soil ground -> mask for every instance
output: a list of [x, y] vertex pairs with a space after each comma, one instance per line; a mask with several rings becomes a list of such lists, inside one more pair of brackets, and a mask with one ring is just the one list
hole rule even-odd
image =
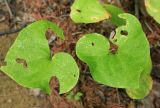
[[[71, 0], [12, 0], [8, 3], [12, 11], [13, 16], [10, 15], [6, 6], [4, 2], [0, 2], [0, 34], [7, 31], [11, 31], [22, 27], [27, 24], [39, 19], [47, 19], [56, 23], [65, 31], [66, 40], [62, 41], [58, 39], [49, 45], [51, 49], [54, 53], [61, 51], [67, 52], [71, 54], [76, 60], [81, 70], [81, 73], [79, 81], [76, 87], [71, 91], [75, 94], [80, 91], [83, 95], [79, 100], [69, 99], [67, 98], [68, 94], [59, 95], [56, 89], [58, 86], [58, 82], [56, 78], [52, 78], [51, 82], [52, 94], [49, 96], [37, 90], [31, 90], [20, 86], [12, 80], [7, 76], [0, 72], [0, 108], [160, 108], [160, 25], [155, 22], [152, 18], [148, 16], [141, 2], [139, 2], [138, 14], [135, 10], [135, 4], [134, 0], [107, 0], [111, 3], [116, 5], [124, 9], [125, 11], [136, 15], [140, 20], [147, 37], [150, 43], [151, 49], [151, 54], [153, 65], [152, 75], [154, 83], [151, 93], [145, 99], [139, 100], [133, 100], [128, 97], [123, 89], [117, 89], [102, 85], [97, 83], [92, 79], [87, 66], [76, 57], [74, 49], [77, 41], [83, 34], [95, 32], [105, 35], [107, 39], [110, 34], [115, 28], [114, 26], [104, 21], [98, 23], [92, 24], [77, 24], [73, 23], [69, 17], [70, 7], [73, 1]], [[10, 47], [13, 43], [17, 36], [17, 32], [10, 34], [5, 34], [0, 36], [0, 65], [2, 65], [6, 54]], [[51, 33], [46, 33], [49, 35], [54, 35]]]

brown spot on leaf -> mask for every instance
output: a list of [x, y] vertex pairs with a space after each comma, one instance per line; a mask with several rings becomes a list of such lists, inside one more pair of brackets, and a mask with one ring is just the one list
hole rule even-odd
[[92, 44], [92, 46], [96, 45], [93, 43], [95, 42], [90, 43]]
[[81, 13], [81, 10], [80, 9], [76, 9], [77, 12]]

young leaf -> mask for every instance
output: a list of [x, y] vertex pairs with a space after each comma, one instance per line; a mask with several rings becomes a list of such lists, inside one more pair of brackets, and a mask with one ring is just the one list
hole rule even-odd
[[125, 20], [117, 16], [120, 14], [124, 13], [124, 11], [122, 9], [110, 4], [105, 4], [104, 7], [106, 10], [106, 11], [110, 13], [111, 15], [110, 19], [108, 19], [110, 22], [117, 26], [125, 25]]
[[160, 23], [160, 0], [145, 0], [145, 5], [148, 13], [159, 23]]
[[56, 76], [59, 80], [60, 86], [60, 93], [64, 93], [70, 90], [74, 87], [77, 82], [79, 75], [79, 70], [77, 65], [75, 61], [72, 57], [72, 56], [66, 53], [61, 52], [54, 55], [53, 58], [51, 57], [50, 50], [48, 45], [48, 41], [46, 40], [45, 33], [48, 28], [52, 29], [57, 36], [63, 39], [64, 39], [63, 31], [55, 24], [46, 20], [41, 20], [31, 24], [22, 30], [19, 34], [16, 40], [12, 46], [11, 47], [6, 56], [5, 60], [7, 63], [7, 65], [0, 68], [3, 72], [9, 76], [14, 80], [21, 85], [25, 87], [32, 88], [39, 88], [44, 91], [48, 93], [50, 93], [49, 83], [52, 76]]
[[139, 87], [139, 82], [140, 76], [145, 67], [145, 63], [149, 60], [150, 54], [149, 44], [144, 33], [140, 24], [136, 17], [132, 15], [126, 13], [118, 15], [122, 18], [126, 20], [126, 24], [125, 26], [121, 26], [116, 29], [116, 33], [115, 37], [111, 40], [114, 45], [118, 47], [117, 51], [113, 52], [109, 42], [105, 37], [99, 34], [88, 34], [84, 36], [77, 42], [76, 49], [76, 53], [79, 58], [83, 61], [86, 62], [90, 69], [93, 79], [100, 83], [114, 87], [123, 88], [133, 88], [135, 89]]
[[73, 21], [77, 23], [90, 23], [102, 21], [102, 20], [107, 19], [111, 16], [110, 15], [104, 8], [100, 3], [98, 0], [75, 0], [71, 8], [71, 11], [70, 16]]
[[83, 95], [83, 93], [79, 92], [77, 92], [74, 97], [75, 100], [79, 101]]

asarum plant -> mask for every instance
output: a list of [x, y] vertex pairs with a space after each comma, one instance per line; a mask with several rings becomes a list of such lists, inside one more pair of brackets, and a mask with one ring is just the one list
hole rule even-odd
[[[93, 78], [93, 79], [102, 84], [104, 84], [112, 87], [121, 88], [125, 88], [130, 97], [136, 99], [144, 98], [149, 92], [151, 89], [152, 85], [152, 81], [150, 76], [151, 68], [150, 51], [149, 44], [140, 24], [138, 20], [132, 15], [126, 13], [118, 15], [122, 18], [126, 20], [126, 25], [118, 27], [116, 30], [116, 35], [110, 40], [101, 35], [96, 33], [88, 34], [84, 35], [77, 43], [76, 48], [76, 52], [77, 56], [89, 66], [91, 74]], [[116, 47], [117, 45], [117, 50], [114, 52], [112, 52], [112, 47], [110, 43], [111, 41]], [[123, 35], [121, 31], [127, 31], [128, 35]]]
[[46, 20], [41, 20], [31, 24], [22, 30], [19, 34], [16, 40], [12, 46], [9, 50], [6, 56], [5, 61], [7, 63], [6, 66], [2, 66], [0, 69], [18, 83], [23, 86], [29, 88], [39, 88], [49, 94], [50, 90], [49, 83], [52, 76], [56, 76], [59, 80], [60, 86], [60, 94], [63, 93], [70, 91], [76, 84], [78, 80], [79, 76], [79, 70], [77, 65], [75, 61], [72, 56], [68, 54], [63, 52], [57, 53], [52, 57], [51, 56], [49, 47], [48, 42], [46, 39], [45, 33], [48, 28], [52, 29], [57, 36], [62, 39], [64, 39], [63, 31], [58, 26], [53, 23]]
[[[106, 19], [112, 23], [117, 26], [116, 33], [112, 39], [108, 40], [103, 36], [99, 34], [95, 33], [89, 34], [84, 35], [77, 43], [76, 48], [76, 52], [77, 56], [89, 66], [91, 74], [94, 80], [98, 82], [112, 87], [121, 88], [125, 88], [129, 96], [134, 99], [139, 99], [143, 98], [148, 94], [152, 87], [152, 80], [150, 76], [151, 68], [152, 68], [150, 54], [150, 49], [148, 41], [143, 31], [140, 23], [137, 18], [130, 14], [124, 13], [123, 10], [115, 6], [108, 4], [97, 4], [98, 0], [88, 0], [85, 6], [80, 3], [85, 1], [83, 0], [75, 0], [71, 8], [71, 13], [70, 15], [73, 21], [81, 23], [86, 23], [86, 18], [88, 19], [87, 23], [91, 23], [101, 21], [103, 20], [95, 20], [94, 22], [91, 15], [95, 14], [96, 19], [101, 19], [101, 16], [96, 16], [96, 13], [100, 13], [105, 12], [100, 10], [98, 12], [94, 11], [93, 5], [88, 4], [90, 3], [96, 5], [101, 5], [101, 8], [105, 9], [107, 13], [109, 13], [110, 17]], [[94, 12], [89, 14], [85, 12]], [[79, 12], [75, 12], [78, 8]], [[112, 47], [115, 46], [115, 50], [114, 47]]]

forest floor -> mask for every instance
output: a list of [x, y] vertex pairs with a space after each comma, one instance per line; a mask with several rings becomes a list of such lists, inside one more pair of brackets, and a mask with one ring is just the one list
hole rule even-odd
[[[108, 38], [111, 32], [115, 30], [115, 26], [104, 21], [98, 23], [92, 24], [77, 24], [73, 23], [69, 16], [70, 11], [70, 7], [74, 0], [12, 0], [8, 3], [10, 10], [6, 6], [5, 2], [0, 2], [0, 65], [2, 65], [6, 54], [12, 44], [15, 40], [18, 34], [19, 29], [23, 28], [30, 23], [36, 20], [43, 19], [47, 19], [53, 21], [61, 27], [65, 31], [66, 40], [64, 41], [57, 39], [52, 43], [50, 45], [51, 50], [55, 53], [61, 51], [67, 52], [71, 54], [76, 60], [80, 68], [81, 73], [79, 81], [75, 88], [71, 92], [66, 94], [60, 95], [55, 91], [56, 83], [54, 78], [52, 79], [51, 84], [52, 92], [51, 97], [45, 94], [38, 90], [30, 89], [25, 88], [20, 86], [0, 71], [0, 108], [160, 108], [160, 25], [155, 22], [146, 12], [144, 7], [143, 2], [135, 3], [134, 0], [102, 0], [111, 3], [123, 9], [128, 12], [137, 16], [141, 22], [144, 31], [150, 43], [151, 51], [151, 56], [153, 65], [152, 74], [151, 74], [154, 82], [152, 90], [148, 96], [144, 99], [140, 100], [133, 100], [128, 97], [123, 89], [119, 89], [113, 88], [99, 84], [93, 80], [89, 72], [87, 65], [78, 59], [75, 54], [75, 45], [79, 38], [83, 35], [87, 33], [91, 33], [96, 32], [102, 34]], [[67, 98], [69, 94], [73, 93], [73, 95], [79, 92], [83, 93], [81, 98], [77, 100], [71, 98]], [[47, 35], [52, 35], [54, 34], [47, 33]]]

